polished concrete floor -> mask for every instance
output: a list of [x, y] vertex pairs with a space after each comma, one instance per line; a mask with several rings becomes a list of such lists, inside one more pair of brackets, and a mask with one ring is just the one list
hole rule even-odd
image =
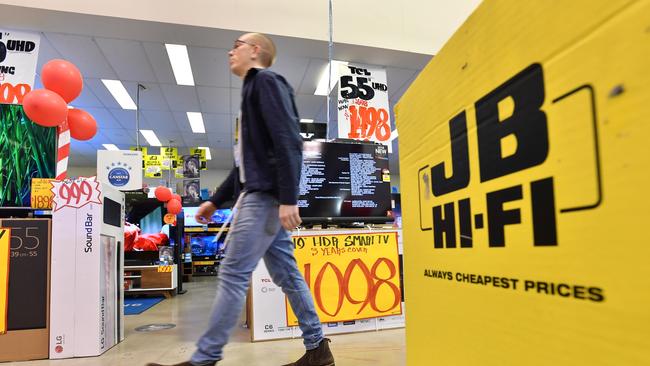
[[[35, 361], [5, 364], [44, 366], [73, 365], [95, 366], [106, 365], [140, 366], [150, 362], [175, 363], [185, 361], [190, 357], [194, 349], [194, 343], [203, 331], [210, 311], [216, 286], [216, 277], [197, 277], [194, 282], [184, 284], [188, 293], [163, 301], [139, 315], [126, 316], [125, 325], [126, 340], [99, 357], [51, 361]], [[404, 329], [330, 336], [332, 340], [331, 347], [336, 359], [336, 366], [362, 366], [377, 365], [392, 366], [405, 365], [405, 334]], [[225, 349], [224, 359], [218, 366], [236, 366], [273, 365], [278, 366], [294, 361], [305, 352], [300, 339], [250, 343], [248, 330], [242, 326], [235, 330], [230, 343]], [[152, 332], [136, 332], [134, 328], [153, 323], [176, 323], [176, 328]]]

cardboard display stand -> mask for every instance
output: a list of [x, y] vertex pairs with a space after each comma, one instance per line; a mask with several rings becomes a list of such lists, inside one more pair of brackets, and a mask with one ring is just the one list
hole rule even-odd
[[50, 244], [51, 221], [47, 219], [0, 219], [0, 228], [11, 228], [9, 272], [9, 287], [7, 297], [7, 332], [0, 335], [0, 362], [44, 359], [48, 357], [49, 312], [50, 274], [49, 270], [50, 262]]
[[123, 250], [124, 194], [98, 182], [94, 177], [54, 183], [54, 200], [52, 250], [52, 284], [50, 350], [50, 359], [100, 355], [123, 339]]

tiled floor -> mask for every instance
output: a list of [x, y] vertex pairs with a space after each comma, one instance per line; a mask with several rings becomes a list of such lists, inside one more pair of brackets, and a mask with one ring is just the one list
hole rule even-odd
[[[211, 308], [216, 284], [216, 277], [198, 277], [196, 282], [186, 283], [187, 293], [165, 300], [139, 315], [127, 316], [125, 322], [126, 340], [100, 357], [52, 361], [38, 361], [15, 363], [8, 363], [22, 366], [69, 365], [100, 366], [107, 365], [139, 366], [151, 362], [177, 363], [189, 358], [194, 349], [194, 343], [203, 331]], [[405, 365], [405, 344], [404, 329], [331, 336], [332, 342], [331, 347], [335, 356], [337, 366], [364, 366], [375, 365], [394, 366]], [[301, 356], [304, 350], [300, 339], [250, 343], [248, 329], [239, 327], [234, 333], [230, 343], [225, 350], [225, 358], [218, 366], [282, 365], [294, 361]], [[134, 328], [151, 323], [173, 323], [178, 325], [173, 329], [147, 333], [136, 332]]]

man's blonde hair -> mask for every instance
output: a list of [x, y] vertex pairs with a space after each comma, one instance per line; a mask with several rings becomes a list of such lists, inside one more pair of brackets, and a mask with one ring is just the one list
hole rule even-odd
[[275, 61], [276, 57], [276, 47], [273, 41], [267, 36], [263, 34], [259, 33], [250, 33], [246, 35], [248, 35], [252, 41], [252, 43], [260, 47], [260, 61], [264, 67], [268, 67], [272, 66]]

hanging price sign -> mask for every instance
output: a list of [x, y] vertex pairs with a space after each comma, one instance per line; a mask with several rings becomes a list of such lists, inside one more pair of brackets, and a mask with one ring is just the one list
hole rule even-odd
[[[333, 235], [293, 236], [296, 260], [311, 291], [320, 320], [325, 323], [402, 314], [397, 235], [395, 232], [373, 232]], [[299, 323], [287, 300], [287, 323], [290, 327]]]
[[386, 71], [383, 69], [371, 68], [363, 66], [350, 64], [340, 65], [339, 72], [338, 111], [338, 137], [344, 138], [387, 143], [391, 136], [391, 127], [390, 112], [387, 89]]

